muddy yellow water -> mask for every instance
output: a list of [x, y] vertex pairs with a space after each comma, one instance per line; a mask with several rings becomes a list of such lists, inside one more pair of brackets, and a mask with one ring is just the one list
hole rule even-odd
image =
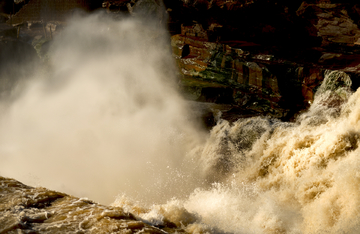
[[[199, 146], [187, 155], [199, 164], [199, 173], [206, 182], [197, 188], [185, 199], [174, 199], [162, 205], [153, 205], [150, 211], [141, 211], [139, 215], [155, 222], [163, 217], [183, 226], [190, 233], [346, 233], [356, 233], [360, 231], [359, 221], [360, 189], [360, 154], [359, 147], [360, 131], [359, 91], [353, 93], [350, 89], [351, 82], [348, 76], [340, 72], [327, 72], [325, 81], [316, 94], [316, 98], [309, 111], [300, 115], [295, 123], [285, 123], [272, 119], [259, 117], [239, 120], [232, 124], [222, 120], [213, 128], [205, 144]], [[121, 198], [112, 205], [123, 207], [137, 207], [127, 205]]]

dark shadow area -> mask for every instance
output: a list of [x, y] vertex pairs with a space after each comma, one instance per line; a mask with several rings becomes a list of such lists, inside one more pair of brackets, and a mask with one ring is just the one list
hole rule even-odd
[[24, 42], [16, 40], [7, 39], [0, 41], [0, 97], [3, 98], [9, 97], [20, 80], [30, 78], [34, 73], [39, 65], [40, 61], [34, 48], [30, 45]]
[[230, 104], [234, 103], [234, 102], [232, 94], [232, 89], [228, 88], [221, 88], [205, 87], [207, 88], [202, 88], [200, 97], [196, 100], [202, 102], [209, 102], [219, 104]]

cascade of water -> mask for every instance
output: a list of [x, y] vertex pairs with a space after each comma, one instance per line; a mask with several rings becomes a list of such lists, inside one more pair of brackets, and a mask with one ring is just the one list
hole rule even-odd
[[[196, 233], [200, 230], [204, 231], [234, 233], [357, 233], [360, 227], [358, 208], [360, 204], [360, 179], [359, 174], [360, 164], [358, 147], [360, 138], [360, 114], [358, 105], [360, 90], [352, 94], [350, 89], [351, 80], [344, 72], [328, 71], [322, 85], [317, 91], [314, 102], [308, 112], [304, 113], [293, 123], [284, 123], [266, 118], [241, 119], [232, 124], [222, 120], [212, 129], [209, 139], [193, 157], [199, 158], [205, 178], [210, 178], [213, 186], [199, 188], [192, 192], [187, 200], [183, 200], [173, 212], [182, 208], [191, 214], [196, 214], [196, 220], [186, 226], [188, 231]], [[165, 210], [175, 202], [171, 201], [163, 206]], [[164, 217], [171, 217], [168, 210]], [[154, 207], [161, 213], [161, 209]]]
[[[154, 25], [135, 20], [113, 21], [101, 15], [74, 19], [55, 41], [49, 55], [49, 67], [23, 86], [20, 95], [2, 108], [0, 128], [1, 175], [13, 177], [29, 184], [43, 186], [104, 202], [113, 201], [116, 195], [124, 193], [112, 205], [123, 207], [149, 222], [158, 225], [166, 221], [172, 222], [192, 233], [212, 232], [251, 233], [355, 233], [359, 230], [360, 180], [359, 140], [360, 132], [360, 91], [352, 93], [350, 89], [351, 81], [343, 72], [327, 71], [325, 80], [317, 92], [312, 106], [293, 123], [283, 123], [277, 120], [259, 117], [239, 120], [231, 124], [221, 119], [207, 137], [190, 121], [185, 101], [178, 95], [173, 81], [175, 77], [171, 55], [166, 46], [168, 42], [165, 32], [155, 30]], [[140, 209], [138, 203], [129, 201], [128, 196], [152, 205], [147, 209]]]

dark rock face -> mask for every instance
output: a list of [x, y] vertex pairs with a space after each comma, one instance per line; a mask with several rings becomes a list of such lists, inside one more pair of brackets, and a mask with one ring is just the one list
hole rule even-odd
[[359, 4], [349, 1], [289, 1], [250, 0], [226, 1], [219, 0], [215, 1], [180, 1], [165, 1], [165, 4], [172, 10], [168, 12], [172, 21], [188, 26], [194, 25], [194, 21], [202, 26], [208, 33], [209, 41], [249, 41], [262, 45], [286, 47], [292, 47], [296, 45], [303, 48], [307, 47], [320, 46], [323, 40], [329, 39], [330, 42], [347, 43], [354, 44], [358, 38]]
[[174, 224], [170, 222], [160, 228], [145, 223], [134, 216], [133, 214], [126, 212], [121, 207], [109, 207], [98, 204], [86, 199], [82, 199], [70, 196], [59, 192], [48, 190], [44, 188], [34, 188], [23, 184], [15, 180], [8, 178], [0, 177], [0, 233], [133, 233], [137, 232], [150, 233], [186, 233]]
[[[194, 86], [199, 88], [201, 95], [194, 100], [200, 101], [208, 101], [218, 103], [223, 103], [232, 104], [276, 117], [280, 118], [284, 117], [291, 112], [307, 107], [313, 99], [313, 95], [323, 78], [324, 68], [300, 64], [280, 59], [271, 54], [255, 53], [238, 48], [234, 48], [229, 45], [207, 41], [188, 34], [196, 35], [196, 28], [192, 27], [187, 30], [183, 28], [183, 34], [172, 36], [172, 45], [183, 79], [183, 86]], [[192, 84], [187, 84], [189, 79], [193, 80]], [[217, 96], [220, 98], [214, 99], [210, 96]], [[213, 86], [212, 91], [208, 88]]]
[[[360, 36], [359, 24], [360, 11], [359, 5], [351, 1], [271, 1], [263, 0], [241, 1], [182, 1], [165, 1], [170, 18], [170, 28], [173, 50], [183, 78], [183, 86], [189, 86], [188, 79], [197, 80], [190, 85], [198, 90], [205, 89], [209, 86], [217, 86], [226, 87], [232, 96], [234, 107], [254, 111], [258, 113], [288, 120], [296, 113], [307, 108], [313, 100], [314, 93], [323, 80], [325, 70], [341, 70], [347, 72], [352, 78], [355, 85], [359, 72], [360, 52], [359, 48]], [[204, 101], [203, 97], [194, 100]], [[354, 85], [354, 90], [359, 86]], [[214, 90], [213, 95], [218, 92]]]

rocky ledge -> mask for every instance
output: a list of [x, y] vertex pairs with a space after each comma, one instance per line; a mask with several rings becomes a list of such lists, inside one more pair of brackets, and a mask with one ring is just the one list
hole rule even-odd
[[160, 234], [169, 233], [185, 233], [185, 231], [178, 227], [173, 223], [168, 221], [161, 224], [161, 226], [154, 226], [150, 224], [133, 214], [125, 211], [120, 207], [111, 207], [98, 204], [85, 198], [78, 198], [62, 193], [42, 188], [36, 188], [25, 185], [13, 179], [0, 177], [0, 233], [93, 233], [156, 233]]

